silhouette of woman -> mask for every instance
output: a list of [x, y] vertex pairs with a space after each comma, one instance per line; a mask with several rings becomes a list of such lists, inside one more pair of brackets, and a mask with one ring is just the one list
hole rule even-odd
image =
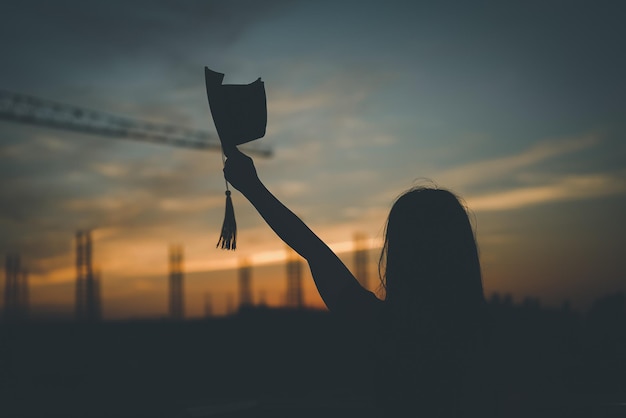
[[428, 188], [416, 188], [405, 193], [394, 203], [386, 224], [384, 245], [380, 260], [383, 284], [386, 296], [384, 301], [362, 287], [336, 254], [268, 190], [259, 179], [252, 160], [237, 149], [231, 149], [224, 167], [225, 178], [247, 198], [277, 235], [307, 261], [319, 293], [330, 311], [372, 325], [375, 349], [379, 354], [378, 369], [372, 372], [377, 378], [378, 396], [386, 417], [411, 411], [430, 417], [486, 415], [483, 387], [480, 383], [485, 323], [485, 307], [478, 254], [472, 228], [465, 209], [450, 191]]

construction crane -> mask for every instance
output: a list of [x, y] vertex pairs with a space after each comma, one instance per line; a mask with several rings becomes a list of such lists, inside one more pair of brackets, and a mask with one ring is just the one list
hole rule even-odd
[[[0, 120], [114, 138], [139, 141], [202, 150], [221, 150], [220, 142], [216, 135], [204, 131], [185, 128], [177, 126], [147, 122], [81, 107], [0, 89]], [[76, 312], [78, 320], [97, 321], [101, 318], [100, 290], [99, 278], [91, 269], [91, 239], [88, 232], [78, 231], [77, 236], [77, 263]], [[20, 260], [8, 257], [7, 266], [6, 318], [16, 317], [20, 308], [27, 305], [27, 290], [26, 273], [22, 274], [17, 270]], [[182, 251], [178, 246], [170, 256], [170, 309], [170, 316], [175, 319], [182, 319], [184, 315], [182, 273]], [[256, 143], [241, 146], [246, 152], [263, 157], [272, 157], [272, 149]], [[18, 280], [25, 284], [18, 287]]]
[[[0, 120], [32, 125], [38, 125], [58, 129], [116, 138], [148, 142], [195, 149], [200, 150], [220, 150], [220, 143], [216, 136], [208, 132], [164, 124], [158, 124], [115, 115], [81, 107], [8, 91], [0, 89]], [[271, 149], [262, 145], [248, 144], [244, 147], [246, 152], [264, 157], [269, 157], [273, 154]]]

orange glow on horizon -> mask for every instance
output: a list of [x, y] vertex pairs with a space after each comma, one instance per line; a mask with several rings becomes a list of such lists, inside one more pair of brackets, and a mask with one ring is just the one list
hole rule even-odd
[[[163, 317], [167, 315], [168, 274], [167, 249], [160, 241], [132, 238], [123, 240], [118, 231], [112, 229], [94, 230], [94, 270], [100, 274], [104, 319], [117, 319], [147, 317]], [[220, 258], [197, 257], [186, 245], [184, 266], [186, 317], [200, 317], [204, 315], [204, 295], [211, 294], [214, 315], [224, 315], [238, 306], [237, 271], [243, 258], [247, 259], [252, 268], [253, 288], [255, 304], [264, 304], [271, 307], [279, 307], [285, 305], [286, 279], [285, 265], [288, 255], [286, 249], [271, 249], [255, 252], [250, 255], [240, 255], [236, 252], [220, 252]], [[38, 267], [41, 272], [30, 276], [31, 301], [34, 311], [52, 308], [56, 311], [72, 312], [75, 299], [75, 282], [74, 251], [69, 251], [65, 255], [38, 263]], [[304, 261], [302, 283], [305, 306], [324, 310], [325, 306], [318, 293], [305, 261]], [[353, 267], [349, 256], [355, 248], [354, 241], [341, 241], [328, 245], [345, 261], [349, 268]], [[381, 246], [376, 239], [366, 239], [361, 246], [374, 251]], [[377, 268], [374, 264], [375, 257], [371, 257], [371, 270]], [[73, 242], [67, 250], [73, 250]]]

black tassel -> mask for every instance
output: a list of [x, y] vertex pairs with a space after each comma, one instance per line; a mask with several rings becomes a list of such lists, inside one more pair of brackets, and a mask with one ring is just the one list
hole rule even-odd
[[236, 250], [236, 237], [237, 229], [230, 189], [225, 191], [226, 199], [225, 215], [222, 227], [221, 235], [216, 247], [221, 245], [221, 249], [232, 250]]

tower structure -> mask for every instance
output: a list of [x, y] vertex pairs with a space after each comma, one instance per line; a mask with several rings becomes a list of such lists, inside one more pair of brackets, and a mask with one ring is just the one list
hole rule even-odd
[[225, 297], [226, 302], [225, 303], [225, 313], [226, 315], [230, 315], [234, 313], [234, 308], [233, 295], [232, 293], [228, 293]]
[[182, 262], [183, 264], [183, 253], [182, 246], [178, 245], [171, 245], [169, 251], [169, 310], [170, 318], [174, 320], [182, 320], [184, 317], [184, 279]]
[[239, 297], [239, 309], [252, 307], [253, 303], [252, 289], [251, 278], [251, 267], [247, 259], [243, 259], [240, 263], [238, 271]]
[[8, 254], [5, 260], [5, 291], [4, 317], [7, 322], [25, 320], [28, 318], [29, 303], [28, 286], [28, 275], [26, 270], [21, 267], [21, 263], [20, 256], [16, 254]]
[[213, 311], [212, 296], [210, 292], [205, 292], [204, 299], [204, 310], [205, 318], [209, 318], [213, 316]]
[[100, 280], [99, 275], [95, 273], [92, 264], [92, 241], [90, 231], [78, 231], [76, 234], [76, 268], [77, 272], [76, 289], [76, 300], [75, 311], [77, 320], [83, 322], [96, 322], [101, 320], [101, 311]]
[[367, 289], [369, 284], [368, 263], [368, 246], [367, 237], [365, 234], [357, 232], [354, 236], [354, 255], [355, 277], [363, 287]]
[[301, 308], [304, 306], [302, 282], [302, 262], [300, 256], [288, 246], [287, 251], [287, 261], [286, 265], [287, 279], [286, 306], [293, 308]]

